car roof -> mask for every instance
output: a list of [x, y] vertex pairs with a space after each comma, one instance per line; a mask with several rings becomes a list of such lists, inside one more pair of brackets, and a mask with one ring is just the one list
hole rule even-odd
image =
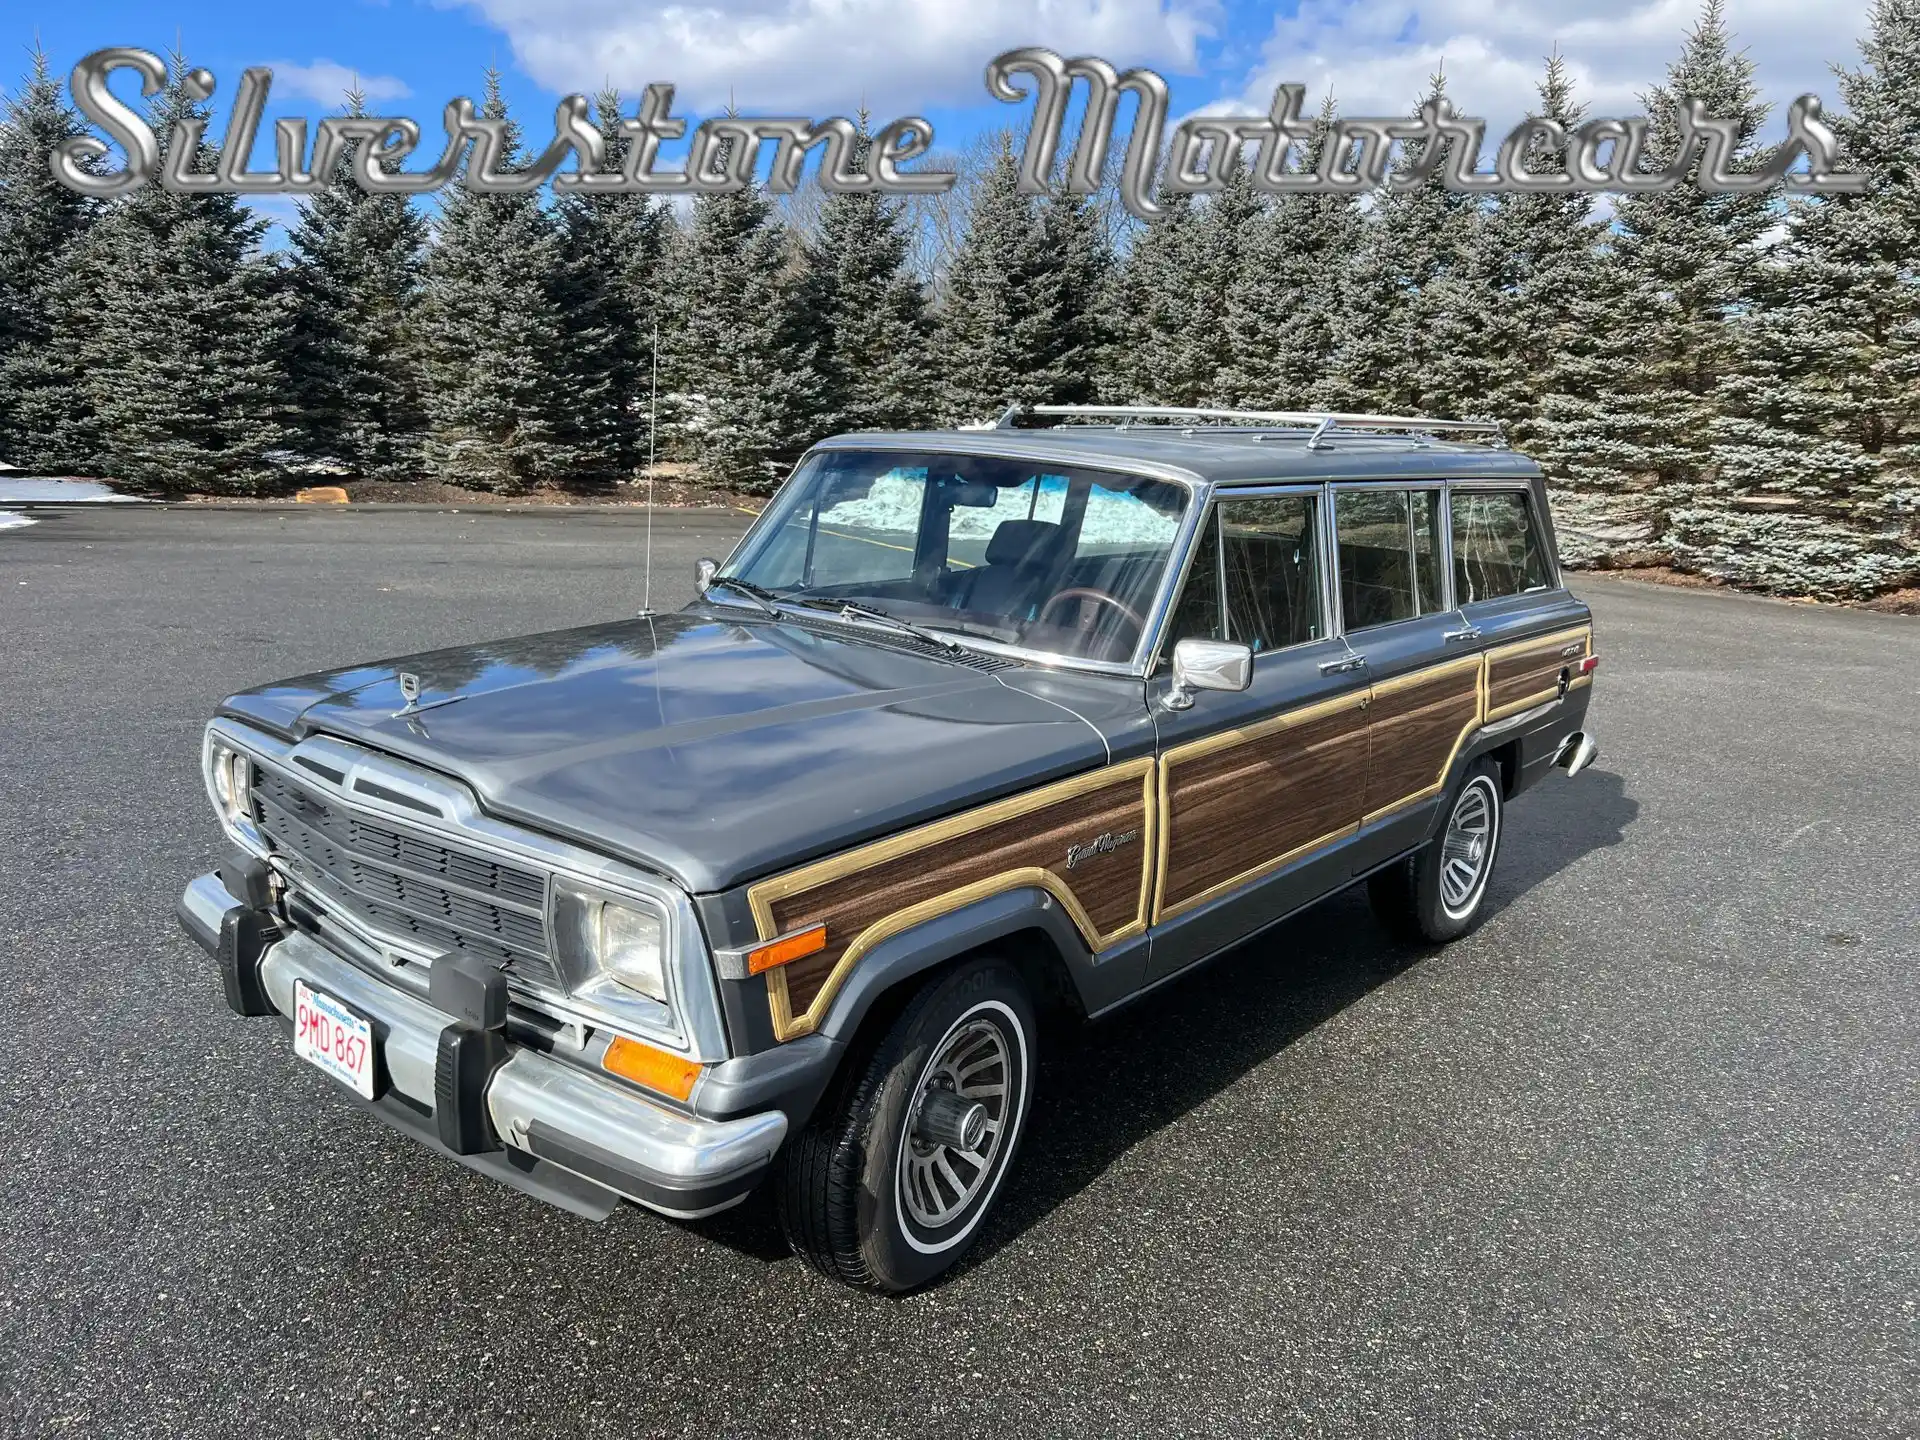
[[1041, 429], [1007, 428], [848, 433], [831, 437], [815, 448], [892, 450], [958, 453], [1127, 470], [1219, 485], [1354, 479], [1445, 478], [1532, 478], [1542, 473], [1536, 463], [1520, 453], [1482, 443], [1452, 441], [1416, 433], [1376, 434], [1339, 430], [1310, 445], [1311, 430], [1250, 426], [1122, 425], [1075, 425]]

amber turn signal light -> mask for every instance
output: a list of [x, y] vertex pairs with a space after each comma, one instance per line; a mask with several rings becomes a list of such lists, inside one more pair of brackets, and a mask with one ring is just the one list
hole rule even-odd
[[700, 1064], [649, 1045], [622, 1037], [614, 1037], [602, 1060], [603, 1069], [681, 1101], [689, 1098], [702, 1068]]
[[824, 924], [818, 924], [768, 942], [748, 952], [747, 968], [749, 975], [756, 975], [820, 951], [826, 947], [826, 928]]

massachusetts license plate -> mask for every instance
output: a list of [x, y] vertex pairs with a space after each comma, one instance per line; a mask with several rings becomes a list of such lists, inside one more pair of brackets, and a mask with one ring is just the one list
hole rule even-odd
[[294, 1052], [371, 1101], [374, 1096], [375, 1061], [373, 1032], [369, 1021], [326, 993], [311, 988], [303, 981], [295, 980]]

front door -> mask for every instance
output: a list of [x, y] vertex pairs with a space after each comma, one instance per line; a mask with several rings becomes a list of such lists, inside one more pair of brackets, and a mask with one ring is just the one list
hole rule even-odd
[[1321, 490], [1237, 492], [1217, 501], [1198, 538], [1162, 654], [1168, 658], [1178, 639], [1197, 637], [1245, 642], [1255, 650], [1252, 684], [1246, 692], [1198, 692], [1190, 709], [1170, 711], [1163, 702], [1171, 686], [1170, 664], [1164, 661], [1150, 685], [1160, 753], [1159, 859], [1150, 978], [1174, 973], [1323, 893], [1344, 873], [1344, 846], [1360, 822], [1367, 771], [1366, 667], [1335, 634], [1324, 578], [1328, 551]]

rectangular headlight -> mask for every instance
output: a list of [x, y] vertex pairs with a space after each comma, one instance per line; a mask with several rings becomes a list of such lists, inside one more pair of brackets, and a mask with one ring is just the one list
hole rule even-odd
[[665, 952], [668, 932], [665, 917], [644, 902], [595, 894], [557, 876], [553, 885], [553, 918], [558, 957], [572, 993], [585, 997], [612, 985], [665, 1005], [669, 1004]]
[[222, 820], [230, 827], [241, 821], [252, 819], [251, 776], [251, 762], [245, 753], [217, 740], [209, 744], [206, 757], [209, 785]]

